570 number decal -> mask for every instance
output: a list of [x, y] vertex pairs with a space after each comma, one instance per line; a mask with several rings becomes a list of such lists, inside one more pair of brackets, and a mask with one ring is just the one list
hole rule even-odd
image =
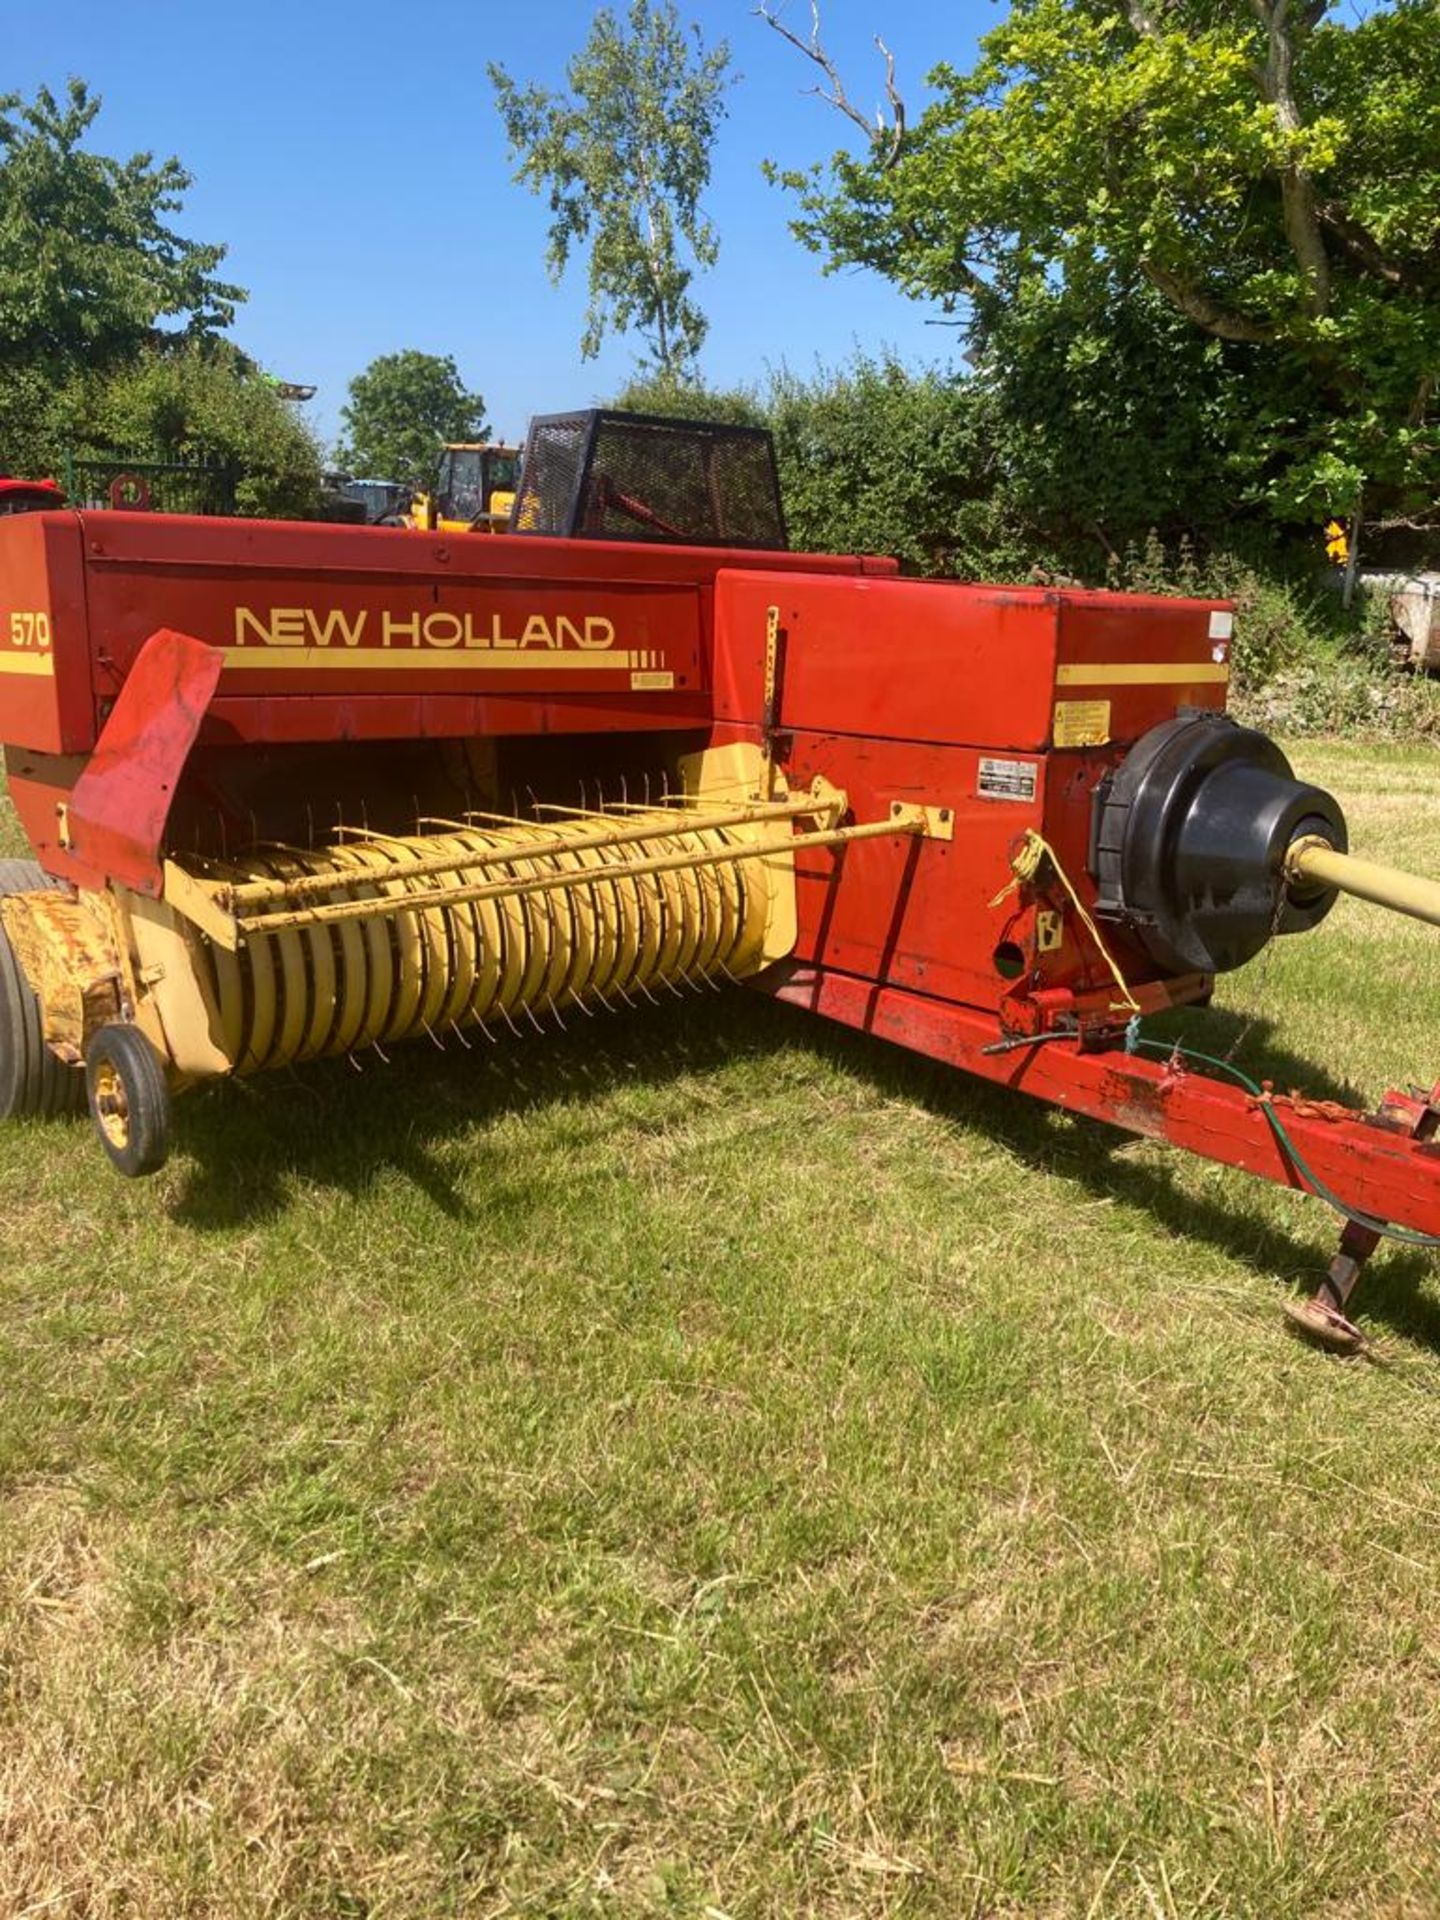
[[17, 648], [49, 648], [52, 640], [50, 618], [46, 611], [13, 611], [9, 617], [9, 638], [11, 645]]

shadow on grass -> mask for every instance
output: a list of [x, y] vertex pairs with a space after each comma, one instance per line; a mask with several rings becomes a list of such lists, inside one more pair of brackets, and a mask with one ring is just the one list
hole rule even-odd
[[[567, 1030], [436, 1052], [423, 1044], [394, 1049], [388, 1065], [369, 1055], [358, 1072], [342, 1060], [210, 1089], [181, 1103], [177, 1130], [194, 1163], [175, 1208], [176, 1216], [206, 1231], [257, 1224], [292, 1205], [291, 1182], [298, 1177], [363, 1199], [381, 1177], [398, 1173], [452, 1219], [473, 1217], [474, 1211], [447, 1169], [446, 1147], [468, 1133], [483, 1156], [487, 1126], [508, 1116], [595, 1099], [637, 1084], [657, 1090], [682, 1075], [711, 1073], [746, 1057], [764, 1060], [798, 1044], [948, 1123], [983, 1129], [1023, 1162], [1144, 1210], [1175, 1235], [1209, 1244], [1263, 1274], [1308, 1283], [1319, 1275], [1314, 1248], [1248, 1206], [1198, 1197], [1175, 1181], [1178, 1151], [1142, 1159], [1125, 1152], [1133, 1137], [1093, 1121], [1057, 1123], [1054, 1109], [876, 1039], [836, 1027], [759, 995], [708, 993], [637, 1012], [572, 1020]], [[1253, 1077], [1358, 1106], [1368, 1094], [1273, 1042], [1273, 1023], [1212, 1007], [1153, 1023], [1152, 1033], [1234, 1061]], [[1360, 1301], [1367, 1314], [1409, 1337], [1440, 1348], [1440, 1307], [1422, 1292], [1428, 1257], [1392, 1246], [1363, 1281]]]
[[[1028, 1166], [1076, 1180], [1098, 1196], [1115, 1198], [1143, 1210], [1178, 1237], [1211, 1245], [1284, 1289], [1294, 1282], [1310, 1292], [1323, 1270], [1312, 1244], [1267, 1219], [1260, 1208], [1197, 1196], [1174, 1177], [1185, 1160], [1181, 1149], [1169, 1148], [1143, 1160], [1134, 1156], [1135, 1136], [1078, 1116], [1057, 1127], [1054, 1109], [934, 1063], [920, 1061], [878, 1041], [847, 1035], [854, 1043], [854, 1063], [898, 1096], [919, 1100], [927, 1110], [953, 1122], [982, 1127]], [[1332, 1075], [1308, 1059], [1272, 1042], [1274, 1022], [1215, 1007], [1186, 1010], [1148, 1023], [1150, 1036], [1182, 1044], [1232, 1062], [1254, 1079], [1354, 1106], [1372, 1104], [1380, 1089], [1365, 1090]], [[1357, 1303], [1367, 1316], [1412, 1339], [1440, 1349], [1440, 1305], [1421, 1290], [1431, 1257], [1391, 1242], [1362, 1281]], [[1341, 1220], [1318, 1197], [1308, 1202], [1318, 1219], [1333, 1222], [1337, 1247]]]
[[530, 1030], [492, 1044], [476, 1036], [469, 1048], [454, 1040], [441, 1051], [421, 1042], [393, 1048], [385, 1060], [369, 1051], [354, 1066], [343, 1059], [208, 1087], [180, 1102], [176, 1116], [177, 1140], [195, 1161], [173, 1211], [189, 1225], [220, 1230], [259, 1223], [291, 1205], [290, 1182], [298, 1177], [363, 1198], [388, 1173], [408, 1178], [448, 1217], [466, 1219], [475, 1213], [449, 1172], [442, 1149], [464, 1133], [477, 1136], [476, 1151], [483, 1155], [486, 1125], [531, 1110], [585, 1102], [637, 1083], [656, 1088], [685, 1073], [714, 1071], [743, 1053], [764, 1053], [782, 1042], [757, 997], [705, 992], [633, 1014], [575, 1016], [565, 1029]]

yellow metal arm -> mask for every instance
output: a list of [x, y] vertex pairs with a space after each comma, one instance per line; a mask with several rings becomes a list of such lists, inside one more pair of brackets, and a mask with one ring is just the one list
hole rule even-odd
[[1293, 842], [1286, 857], [1285, 878], [1338, 890], [1440, 927], [1440, 883], [1335, 850], [1328, 842], [1314, 835]]

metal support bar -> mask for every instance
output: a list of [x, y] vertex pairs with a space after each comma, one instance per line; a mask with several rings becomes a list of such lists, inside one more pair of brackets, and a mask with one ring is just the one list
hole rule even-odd
[[[868, 839], [898, 837], [949, 837], [948, 811], [895, 802], [887, 819], [845, 827], [818, 830], [761, 842], [652, 857], [607, 869], [587, 866], [525, 879], [409, 890], [406, 883], [416, 874], [416, 866], [398, 866], [384, 873], [340, 871], [325, 877], [325, 891], [333, 893], [351, 884], [399, 889], [360, 898], [264, 914], [251, 919], [224, 917], [216, 893], [182, 872], [171, 898], [173, 903], [224, 945], [298, 928], [429, 910], [472, 902], [588, 888], [634, 876], [672, 872], [786, 856], [809, 849], [843, 846]], [[536, 857], [534, 842], [512, 856], [524, 860]], [[643, 837], [656, 839], [653, 829]]]
[[[757, 803], [689, 814], [672, 825], [652, 814], [646, 823], [615, 826], [593, 832], [528, 840], [513, 847], [421, 857], [404, 866], [405, 878], [507, 866], [557, 854], [630, 845], [703, 828], [725, 828], [831, 812], [834, 793], [812, 794], [770, 803]], [[298, 901], [335, 893], [338, 878], [332, 873], [218, 886], [213, 894], [217, 906], [232, 911], [283, 901]], [[534, 831], [534, 823], [494, 814], [490, 819]], [[457, 831], [473, 831], [478, 814], [471, 821], [452, 823]], [[371, 834], [368, 839], [383, 839], [387, 836]]]
[[[783, 999], [1078, 1114], [1084, 1114], [1305, 1192], [1309, 1184], [1277, 1140], [1258, 1103], [1238, 1086], [1162, 1061], [1113, 1049], [1092, 1051], [1056, 1044], [995, 1057], [984, 1051], [1000, 1037], [994, 1012], [935, 1000], [928, 995], [825, 969], [791, 963], [754, 983]], [[1317, 1176], [1353, 1206], [1377, 1218], [1429, 1234], [1440, 1234], [1440, 1156], [1409, 1134], [1355, 1117], [1300, 1112], [1286, 1115], [1287, 1131]]]
[[776, 781], [776, 740], [780, 694], [781, 662], [784, 635], [780, 623], [780, 610], [777, 605], [767, 607], [762, 706], [762, 799], [773, 800]]
[[[1368, 1260], [1384, 1239], [1379, 1231], [1350, 1218], [1343, 1229], [1338, 1249], [1315, 1293], [1310, 1299], [1286, 1302], [1283, 1311], [1299, 1332], [1336, 1351], [1352, 1353], [1364, 1347], [1365, 1337], [1348, 1317], [1349, 1301], [1362, 1276]], [[1440, 1086], [1435, 1087], [1427, 1100], [1415, 1101], [1400, 1131], [1418, 1143], [1431, 1142], [1440, 1131]], [[1387, 1106], [1400, 1096], [1390, 1095]]]

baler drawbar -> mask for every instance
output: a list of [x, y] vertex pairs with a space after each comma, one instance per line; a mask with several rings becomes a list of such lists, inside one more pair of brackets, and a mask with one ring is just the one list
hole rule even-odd
[[[1210, 997], [1215, 977], [1322, 919], [1343, 890], [1440, 924], [1440, 887], [1353, 858], [1336, 800], [1296, 778], [1275, 743], [1225, 717], [1233, 611], [1220, 602], [906, 580], [884, 559], [791, 554], [742, 501], [726, 520], [723, 465], [708, 451], [706, 544], [678, 539], [674, 499], [649, 502], [636, 539], [614, 524], [483, 536], [47, 510], [0, 521], [0, 719], [10, 790], [35, 860], [0, 864], [0, 1115], [89, 1106], [105, 1151], [123, 1173], [152, 1172], [166, 1157], [172, 1094], [199, 1080], [454, 1034], [496, 1037], [580, 1010], [639, 1004], [685, 982], [741, 982], [1039, 1098], [1327, 1198], [1348, 1216], [1340, 1253], [1301, 1320], [1332, 1344], [1355, 1344], [1346, 1302], [1382, 1231], [1440, 1236], [1440, 1096], [1391, 1091], [1368, 1115], [1241, 1086], [1139, 1035], [1143, 1016]], [[595, 474], [591, 510], [644, 497], [643, 474]]]

